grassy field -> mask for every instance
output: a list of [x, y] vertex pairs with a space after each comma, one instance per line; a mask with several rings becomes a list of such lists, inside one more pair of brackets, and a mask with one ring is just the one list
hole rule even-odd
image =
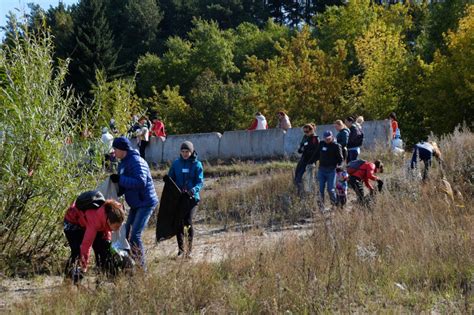
[[[387, 189], [377, 196], [372, 207], [368, 209], [352, 205], [346, 210], [323, 214], [315, 210], [314, 199], [307, 201], [297, 201], [291, 182], [291, 174], [288, 169], [259, 173], [264, 182], [237, 184], [246, 176], [229, 177], [208, 192], [208, 196], [202, 207], [202, 219], [226, 225], [232, 222], [267, 227], [277, 224], [286, 225], [305, 217], [312, 217], [312, 232], [300, 237], [283, 237], [272, 243], [263, 246], [241, 245], [225, 252], [218, 262], [166, 260], [150, 265], [150, 272], [132, 277], [123, 277], [92, 290], [66, 285], [14, 305], [12, 311], [16, 313], [102, 313], [119, 314], [142, 313], [262, 313], [405, 312], [471, 313], [474, 308], [473, 286], [474, 266], [474, 228], [473, 186], [474, 136], [471, 132], [457, 132], [438, 141], [443, 152], [443, 167], [435, 163], [429, 182], [423, 184], [406, 170], [406, 159], [393, 157], [384, 152], [375, 150], [364, 154], [366, 158], [383, 157], [388, 170], [383, 176]], [[252, 169], [251, 165], [235, 168]]]

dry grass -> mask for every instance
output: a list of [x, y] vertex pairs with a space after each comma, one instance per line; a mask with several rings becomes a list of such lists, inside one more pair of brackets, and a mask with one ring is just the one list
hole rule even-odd
[[[472, 175], [474, 137], [473, 133], [456, 131], [453, 135], [440, 140], [440, 146], [444, 153], [444, 171], [455, 192], [453, 200], [444, 193], [438, 166], [433, 169], [431, 181], [422, 185], [417, 180], [407, 176], [404, 160], [385, 160], [392, 172], [384, 175], [389, 190], [378, 195], [372, 211], [354, 208], [351, 212], [336, 212], [329, 220], [316, 213], [313, 233], [309, 237], [284, 239], [266, 248], [245, 248], [231, 251], [218, 263], [187, 263], [172, 261], [153, 267], [150, 275], [119, 279], [115, 284], [90, 292], [66, 286], [54, 292], [16, 306], [15, 313], [112, 313], [117, 314], [166, 312], [171, 313], [259, 313], [382, 312], [472, 312], [474, 300], [471, 294], [474, 262], [474, 217]], [[262, 204], [271, 203], [270, 197], [279, 198], [281, 192], [288, 188], [288, 173], [276, 174], [270, 184], [259, 187], [248, 187], [247, 193], [261, 197]], [[214, 200], [215, 205], [222, 199], [239, 204], [244, 198], [233, 191]], [[256, 213], [273, 210], [260, 208]]]

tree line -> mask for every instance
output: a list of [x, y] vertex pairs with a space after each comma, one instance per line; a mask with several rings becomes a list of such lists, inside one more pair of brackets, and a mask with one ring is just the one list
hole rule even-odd
[[[66, 82], [82, 100], [73, 110], [78, 121], [87, 117], [91, 129], [98, 131], [113, 116], [124, 130], [131, 113], [138, 112], [161, 117], [171, 133], [219, 131], [247, 128], [257, 110], [267, 115], [270, 125], [276, 124], [276, 111], [285, 110], [296, 126], [308, 122], [325, 123], [353, 114], [362, 115], [367, 119], [384, 119], [392, 110], [398, 113], [403, 137], [414, 142], [431, 131], [437, 134], [450, 132], [459, 124], [474, 117], [473, 77], [474, 9], [469, 0], [435, 1], [336, 1], [174, 0], [82, 0], [76, 5], [66, 7], [62, 3], [45, 11], [33, 4], [24, 29], [33, 32], [46, 26], [53, 36], [55, 63], [71, 58]], [[9, 45], [15, 35], [16, 16], [10, 14], [5, 28], [6, 34], [3, 45]]]

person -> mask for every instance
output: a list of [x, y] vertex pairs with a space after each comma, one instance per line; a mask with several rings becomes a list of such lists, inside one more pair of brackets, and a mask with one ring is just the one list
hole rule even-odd
[[142, 116], [139, 120], [140, 129], [138, 130], [137, 134], [139, 137], [139, 148], [140, 156], [144, 159], [145, 159], [145, 155], [146, 149], [149, 143], [149, 137], [150, 133], [149, 122], [148, 118], [146, 116]]
[[91, 246], [94, 251], [97, 265], [101, 270], [106, 272], [110, 267], [112, 254], [111, 249], [111, 232], [119, 230], [124, 220], [125, 216], [122, 204], [114, 200], [110, 199], [104, 202], [98, 209], [79, 210], [74, 202], [67, 210], [64, 217], [64, 232], [71, 251], [66, 267], [66, 274], [70, 274], [72, 266], [78, 261], [82, 272], [87, 272]]
[[344, 160], [348, 159], [347, 158], [347, 145], [349, 137], [350, 131], [347, 127], [342, 120], [336, 120], [335, 123], [335, 129], [339, 132], [336, 136], [336, 140], [341, 146], [342, 147]]
[[298, 153], [302, 154], [300, 159], [296, 167], [295, 172], [295, 176], [294, 181], [297, 188], [298, 193], [301, 197], [303, 185], [302, 182], [303, 176], [308, 166], [314, 163], [312, 160], [318, 147], [319, 143], [319, 139], [317, 135], [315, 135], [315, 126], [312, 124], [306, 124], [303, 128], [304, 135], [301, 141], [299, 146]]
[[157, 117], [154, 121], [153, 119], [153, 123], [151, 131], [151, 135], [157, 137], [161, 138], [162, 142], [163, 141], [166, 139], [165, 126], [163, 122], [158, 118]]
[[439, 148], [435, 142], [430, 142], [424, 141], [427, 139], [421, 141], [415, 145], [411, 161], [411, 169], [415, 169], [417, 167], [417, 163], [418, 159], [424, 162], [424, 166], [422, 176], [424, 182], [428, 177], [429, 170], [432, 164], [432, 160], [433, 156], [439, 161], [441, 161], [441, 152]]
[[268, 129], [268, 125], [266, 119], [261, 113], [262, 112], [258, 112], [257, 111], [256, 116], [251, 126], [248, 130], [263, 130]]
[[356, 118], [355, 125], [356, 123], [356, 127], [360, 128], [361, 130], [363, 129], [362, 125], [363, 125], [365, 121], [363, 116], [359, 116]]
[[396, 136], [398, 128], [399, 129], [398, 125], [398, 121], [395, 113], [393, 111], [389, 116], [391, 127], [392, 134], [392, 138], [393, 140]]
[[109, 122], [109, 127], [113, 134], [118, 134], [119, 131], [118, 130], [116, 126], [116, 122], [114, 118], [111, 118]]
[[143, 244], [141, 237], [150, 217], [158, 203], [158, 200], [149, 167], [145, 160], [141, 158], [138, 152], [132, 148], [130, 141], [124, 137], [119, 137], [114, 139], [113, 144], [115, 155], [120, 161], [118, 168], [118, 174], [114, 174], [110, 175], [110, 180], [115, 183], [118, 183], [119, 189], [118, 196], [125, 195], [125, 199], [130, 208], [126, 224], [126, 234], [132, 248], [132, 254], [145, 270], [145, 254]]
[[355, 124], [355, 119], [351, 116], [347, 118], [345, 122], [350, 131], [347, 146], [348, 151], [347, 158], [347, 163], [357, 159], [360, 152], [360, 148], [363, 142], [364, 135], [360, 127]]
[[370, 196], [374, 195], [375, 191], [374, 187], [370, 181], [377, 181], [378, 189], [381, 192], [383, 185], [383, 181], [373, 174], [378, 173], [383, 173], [383, 163], [379, 160], [374, 161], [373, 163], [361, 159], [352, 161], [347, 165], [347, 169], [349, 176], [349, 185], [355, 192], [360, 203], [365, 204], [370, 200], [365, 197], [362, 182], [363, 182], [370, 192]]
[[337, 206], [344, 208], [344, 207], [347, 202], [348, 180], [348, 172], [344, 171], [342, 167], [337, 167], [336, 170], [336, 184], [337, 202]]
[[290, 120], [287, 114], [283, 111], [279, 111], [277, 114], [278, 119], [278, 123], [277, 127], [286, 131], [292, 127], [291, 124]]
[[115, 158], [113, 152], [112, 145], [114, 138], [109, 132], [108, 128], [107, 127], [103, 127], [102, 129], [102, 133], [101, 140], [103, 144], [104, 150], [104, 166], [108, 165], [114, 162]]
[[[198, 160], [197, 153], [194, 148], [193, 144], [189, 141], [184, 141], [180, 147], [180, 157], [174, 161], [169, 171], [168, 175], [176, 184], [187, 198], [188, 202], [181, 211], [182, 211], [179, 222], [177, 234], [178, 252], [178, 257], [183, 255], [187, 258], [191, 258], [192, 246], [193, 244], [194, 232], [192, 220], [197, 210], [200, 199], [200, 192], [204, 184], [204, 175], [202, 163]], [[184, 244], [184, 239], [185, 231], [187, 231], [188, 241], [187, 251], [185, 251]]]
[[343, 159], [342, 148], [334, 139], [332, 132], [328, 130], [323, 133], [324, 141], [320, 142], [318, 148], [315, 152], [314, 161], [319, 161], [318, 176], [320, 195], [319, 205], [322, 210], [324, 207], [324, 189], [327, 184], [327, 190], [332, 204], [335, 205], [337, 200], [335, 189], [336, 181], [336, 167], [341, 165]]

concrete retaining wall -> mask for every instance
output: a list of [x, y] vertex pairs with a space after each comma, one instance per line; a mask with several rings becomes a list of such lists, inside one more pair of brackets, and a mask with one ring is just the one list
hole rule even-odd
[[221, 159], [229, 159], [234, 158], [239, 159], [243, 159], [256, 158], [254, 159], [265, 158], [280, 157], [284, 156], [284, 144], [285, 132], [281, 129], [267, 129], [269, 130], [241, 131], [234, 131], [224, 132], [220, 142], [219, 157]]
[[[226, 132], [222, 135], [219, 133], [211, 133], [180, 135], [169, 136], [164, 142], [157, 138], [152, 137], [146, 151], [146, 160], [150, 163], [159, 163], [173, 160], [178, 156], [181, 143], [185, 141], [191, 141], [194, 145], [198, 153], [201, 160], [232, 159], [266, 159], [280, 157], [290, 157], [296, 155], [299, 144], [303, 135], [302, 128], [291, 128], [286, 132], [280, 129], [275, 129], [252, 131], [243, 130], [239, 131], [230, 131]], [[390, 140], [390, 125], [389, 121], [368, 121], [363, 124], [364, 138], [364, 143], [363, 148], [371, 148], [377, 145], [384, 145], [389, 146]], [[336, 135], [336, 131], [332, 125], [321, 125], [317, 126], [316, 132], [321, 139], [324, 131], [329, 129]]]
[[213, 160], [219, 158], [219, 145], [221, 140], [222, 134], [215, 132], [213, 133], [190, 134], [184, 135], [175, 135], [167, 137], [164, 143], [163, 155], [162, 160], [165, 161], [172, 161], [179, 156], [180, 149], [180, 145], [185, 141], [191, 141], [193, 144], [198, 154], [200, 160]]

